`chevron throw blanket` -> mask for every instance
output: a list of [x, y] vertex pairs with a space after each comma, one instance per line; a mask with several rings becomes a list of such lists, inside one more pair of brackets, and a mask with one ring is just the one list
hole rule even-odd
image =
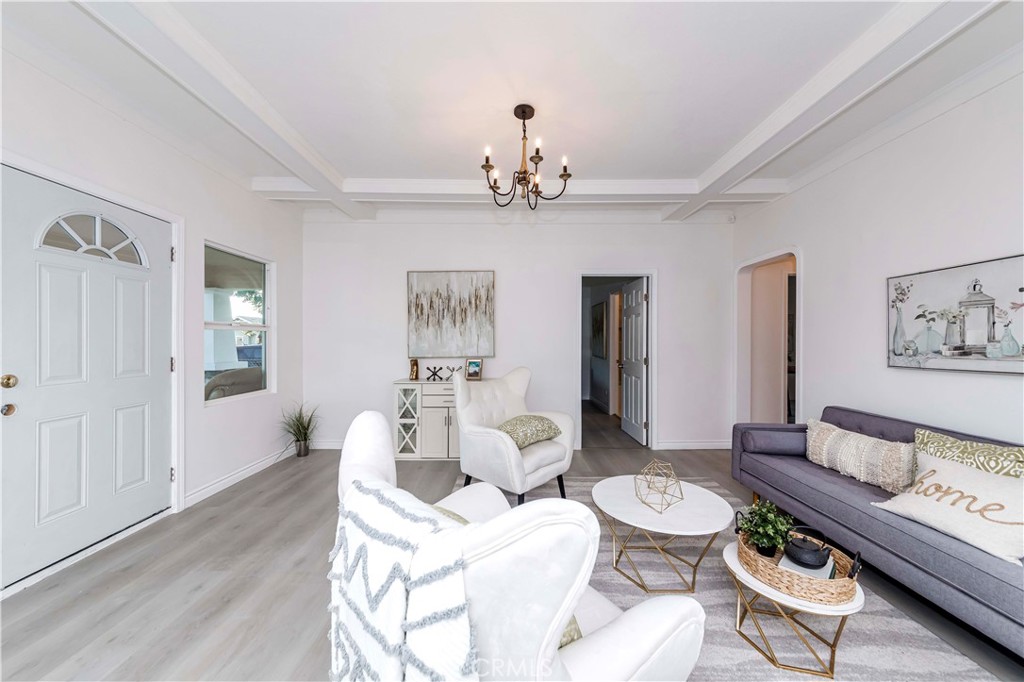
[[346, 494], [339, 513], [336, 544], [331, 554], [331, 638], [332, 648], [331, 679], [338, 680], [476, 680], [476, 656], [464, 589], [462, 547], [466, 528], [401, 489], [356, 481]]

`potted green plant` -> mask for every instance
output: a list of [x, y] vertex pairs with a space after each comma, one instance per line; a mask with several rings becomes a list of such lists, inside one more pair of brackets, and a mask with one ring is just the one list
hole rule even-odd
[[738, 531], [746, 534], [748, 540], [761, 555], [769, 557], [774, 556], [776, 549], [785, 545], [788, 539], [790, 530], [793, 526], [793, 518], [781, 510], [771, 502], [766, 500], [760, 500], [752, 505], [741, 510], [736, 513]]
[[309, 444], [318, 424], [317, 407], [307, 411], [304, 402], [292, 410], [284, 412], [281, 424], [286, 435], [290, 437], [296, 446], [296, 457], [303, 457], [309, 455]]

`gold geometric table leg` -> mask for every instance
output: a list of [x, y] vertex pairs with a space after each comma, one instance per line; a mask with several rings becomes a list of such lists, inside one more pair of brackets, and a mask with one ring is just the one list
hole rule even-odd
[[[800, 611], [793, 609], [787, 610], [767, 597], [763, 598], [772, 605], [773, 609], [758, 608], [755, 604], [762, 595], [755, 592], [753, 598], [748, 600], [744, 593], [745, 587], [730, 573], [737, 590], [737, 608], [735, 629], [738, 634], [777, 668], [834, 679], [837, 646], [845, 627], [848, 616], [842, 616], [835, 634], [831, 639], [827, 639], [812, 629], [796, 616]], [[783, 618], [806, 648], [815, 658], [820, 667], [816, 669], [793, 666], [782, 663], [774, 651], [757, 617], [759, 615]], [[829, 660], [827, 665], [801, 631], [807, 632], [829, 648]], [[754, 641], [741, 629], [748, 615], [753, 622], [764, 648]]]
[[[697, 570], [717, 537], [718, 533], [713, 534], [694, 562], [683, 557], [668, 547], [672, 542], [683, 536], [670, 535], [662, 542], [656, 541], [647, 530], [622, 524], [629, 530], [625, 537], [620, 536], [614, 520], [599, 509], [611, 533], [613, 541], [612, 554], [612, 568], [644, 591], [651, 594], [691, 594], [696, 590]], [[684, 586], [680, 589], [649, 587], [638, 567], [630, 555], [630, 551], [656, 551], [663, 560], [675, 573]], [[646, 544], [631, 543], [638, 531], [648, 540]], [[624, 558], [633, 572], [628, 573], [619, 566]], [[688, 579], [680, 570], [680, 565], [690, 568]]]

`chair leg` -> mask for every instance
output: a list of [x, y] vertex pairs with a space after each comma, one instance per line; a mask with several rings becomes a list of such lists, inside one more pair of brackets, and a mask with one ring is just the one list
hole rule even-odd
[[468, 487], [470, 485], [471, 481], [471, 476], [467, 474], [465, 478], [464, 487]]
[[525, 494], [524, 493], [522, 494], [518, 494], [518, 498], [517, 505], [522, 505], [524, 502], [525, 498]]
[[564, 481], [562, 475], [558, 475], [557, 480], [560, 494], [562, 499], [566, 499], [566, 495]]

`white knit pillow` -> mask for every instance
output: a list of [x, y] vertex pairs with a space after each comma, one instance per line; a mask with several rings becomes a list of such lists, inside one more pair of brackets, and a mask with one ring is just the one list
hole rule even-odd
[[832, 469], [863, 482], [877, 486], [889, 492], [898, 493], [906, 489], [913, 481], [914, 461], [914, 444], [887, 441], [845, 430], [828, 423], [810, 418], [807, 423], [807, 458], [818, 465]]

